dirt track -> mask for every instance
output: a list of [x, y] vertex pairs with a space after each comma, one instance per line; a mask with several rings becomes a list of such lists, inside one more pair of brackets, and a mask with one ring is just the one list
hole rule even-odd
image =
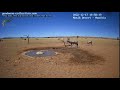
[[[2, 42], [0, 42], [0, 75], [1, 79], [3, 77], [8, 78], [6, 77], [15, 78], [20, 78], [20, 77], [24, 78], [28, 77], [29, 78], [33, 77], [36, 78], [118, 78], [119, 76], [119, 44], [118, 40], [102, 39], [96, 39], [92, 38], [93, 44], [93, 46], [90, 46], [86, 44], [86, 41], [92, 39], [81, 39], [80, 37], [79, 42], [79, 47], [76, 51], [76, 53], [74, 50], [70, 50], [60, 51], [60, 53], [58, 55], [50, 57], [40, 58], [29, 58], [21, 54], [23, 52], [22, 51], [33, 48], [36, 48], [41, 47], [39, 48], [46, 47], [63, 47], [63, 43], [56, 39], [38, 39], [40, 40], [33, 39], [31, 40], [29, 45], [27, 45], [26, 41], [22, 40], [18, 40], [14, 39], [8, 40], [7, 39]], [[78, 60], [82, 60], [82, 57], [84, 61], [86, 57], [87, 63], [77, 62]], [[95, 63], [88, 63], [89, 60], [94, 60], [95, 62]], [[79, 52], [80, 49], [83, 56], [83, 57], [80, 56], [82, 55], [77, 52]], [[98, 59], [101, 62], [96, 62]]]

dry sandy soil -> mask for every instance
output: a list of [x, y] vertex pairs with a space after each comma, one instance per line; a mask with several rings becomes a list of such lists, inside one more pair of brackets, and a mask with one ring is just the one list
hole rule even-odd
[[[16, 39], [6, 39], [5, 38], [3, 42], [0, 42], [0, 78], [118, 78], [119, 76], [119, 42], [118, 40], [106, 39], [94, 38], [90, 38], [84, 39], [86, 38], [80, 38], [78, 39], [79, 43], [79, 47], [77, 48], [64, 48], [64, 44], [61, 41], [56, 38], [41, 38], [37, 39], [33, 38], [34, 39], [30, 39], [30, 44], [28, 45], [26, 40]], [[58, 52], [58, 54], [54, 56], [42, 57], [36, 58], [34, 57], [30, 57], [23, 55], [23, 52], [33, 49], [50, 49], [50, 48]], [[94, 41], [93, 42], [93, 45], [87, 45], [86, 42], [90, 40]]]

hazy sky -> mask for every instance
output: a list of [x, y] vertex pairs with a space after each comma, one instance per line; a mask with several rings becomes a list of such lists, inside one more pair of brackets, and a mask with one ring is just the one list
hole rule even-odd
[[[7, 25], [3, 26], [2, 25], [2, 21], [8, 18], [5, 17], [1, 15], [3, 14], [1, 11], [0, 16], [0, 37], [21, 37], [28, 34], [32, 37], [38, 37], [55, 36], [78, 36], [76, 35], [83, 36], [89, 36], [106, 37], [118, 37], [119, 35], [119, 13], [117, 12], [40, 12], [36, 12], [38, 16], [39, 15], [50, 15], [50, 17], [30, 17], [32, 16], [24, 17], [13, 17], [12, 21], [5, 24]], [[82, 14], [83, 15], [88, 14], [86, 15], [95, 14], [102, 14], [102, 17], [106, 17], [106, 19], [95, 19], [94, 20], [95, 16], [92, 17], [92, 19], [73, 19], [73, 14], [77, 14], [76, 13], [80, 15], [80, 18]]]

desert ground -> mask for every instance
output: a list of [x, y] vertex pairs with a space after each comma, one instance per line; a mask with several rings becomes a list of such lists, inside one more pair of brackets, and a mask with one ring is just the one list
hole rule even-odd
[[[78, 48], [74, 47], [64, 47], [64, 43], [60, 40], [64, 38], [57, 39], [59, 38], [37, 38], [39, 39], [34, 38], [30, 38], [30, 42], [28, 45], [27, 40], [23, 40], [19, 38], [17, 39], [3, 39], [3, 40], [0, 44], [0, 78], [119, 78], [119, 40], [108, 39], [96, 38], [78, 38], [79, 45]], [[25, 52], [29, 50], [38, 49], [38, 50], [47, 49], [52, 49], [58, 52], [58, 54], [53, 56], [41, 57], [29, 57], [23, 54]], [[87, 41], [92, 40], [93, 44], [94, 45], [89, 45], [88, 46]]]

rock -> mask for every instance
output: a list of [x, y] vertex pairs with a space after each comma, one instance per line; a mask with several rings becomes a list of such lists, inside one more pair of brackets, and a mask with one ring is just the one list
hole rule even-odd
[[14, 66], [17, 66], [15, 63]]
[[8, 59], [5, 61], [10, 61]]
[[36, 52], [36, 54], [43, 54], [45, 52], [38, 51], [40, 52]]
[[57, 55], [61, 53], [55, 52], [56, 56]]

